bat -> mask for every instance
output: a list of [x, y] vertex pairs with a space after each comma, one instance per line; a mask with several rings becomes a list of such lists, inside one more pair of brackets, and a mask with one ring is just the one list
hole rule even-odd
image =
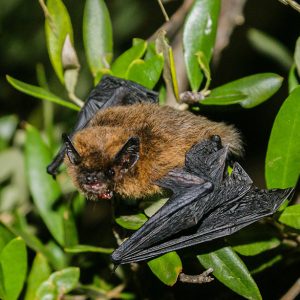
[[[135, 103], [147, 102], [152, 103], [158, 103], [158, 94], [155, 92], [147, 89], [142, 86], [130, 81], [120, 79], [109, 75], [105, 75], [96, 87], [91, 92], [87, 100], [79, 113], [74, 127], [68, 137], [72, 137], [77, 132], [85, 128], [92, 117], [101, 109], [114, 106], [123, 105], [129, 105]], [[51, 175], [55, 177], [58, 171], [59, 166], [62, 164], [66, 153], [66, 139], [64, 138], [65, 143], [61, 147], [58, 153], [53, 160], [47, 167], [47, 172]]]
[[123, 197], [140, 198], [163, 192], [162, 188], [154, 183], [173, 169], [184, 165], [185, 154], [194, 144], [215, 134], [220, 136], [224, 145], [228, 145], [230, 153], [240, 154], [242, 150], [241, 140], [238, 132], [233, 126], [211, 121], [202, 116], [196, 116], [189, 112], [178, 111], [172, 108], [157, 105], [157, 94], [137, 84], [110, 76], [105, 76], [92, 92], [79, 115], [74, 129], [69, 135], [63, 134], [64, 145], [47, 169], [54, 175], [63, 158], [68, 172], [77, 188], [90, 200], [105, 199], [110, 199], [115, 193]]
[[239, 164], [235, 162], [231, 175], [227, 172], [229, 154], [240, 155], [242, 151], [242, 144], [239, 132], [231, 125], [211, 121], [202, 116], [196, 116], [189, 112], [181, 112], [170, 108], [157, 105], [158, 99], [156, 93], [130, 81], [110, 76], [104, 76], [99, 84], [92, 91], [80, 112], [73, 130], [68, 134], [63, 135], [63, 146], [46, 170], [55, 177], [61, 162], [65, 162], [68, 172], [77, 188], [90, 200], [109, 199], [116, 193], [124, 197], [140, 198], [160, 193], [167, 189], [174, 193], [166, 204], [112, 254], [112, 259], [115, 264], [120, 264], [145, 260], [172, 251], [228, 235], [268, 215], [273, 214], [284, 200], [292, 193], [292, 189], [263, 191], [254, 187], [251, 179]]
[[112, 261], [116, 265], [147, 260], [171, 251], [177, 250], [212, 240], [229, 235], [267, 216], [274, 214], [280, 206], [293, 192], [292, 188], [286, 189], [260, 190], [254, 186], [252, 180], [239, 164], [235, 161], [231, 174], [228, 174], [228, 147], [222, 147], [220, 138], [214, 135], [210, 140], [204, 141], [197, 144], [186, 154], [185, 167], [171, 171], [163, 178], [157, 182], [160, 186], [172, 190], [173, 194], [166, 204], [162, 207], [137, 231], [128, 239], [123, 242], [112, 254]]

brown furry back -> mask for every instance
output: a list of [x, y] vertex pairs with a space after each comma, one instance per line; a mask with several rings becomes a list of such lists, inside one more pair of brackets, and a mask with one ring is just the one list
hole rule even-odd
[[177, 111], [169, 107], [163, 107], [153, 104], [134, 104], [136, 105], [113, 107], [98, 112], [90, 122], [89, 127], [77, 133], [74, 137], [74, 143], [76, 147], [81, 155], [86, 155], [99, 152], [102, 160], [95, 159], [90, 161], [90, 167], [100, 167], [107, 164], [130, 137], [134, 136], [138, 136], [141, 142], [140, 159], [133, 169], [128, 172], [121, 182], [117, 182], [115, 186], [115, 191], [122, 195], [134, 197], [140, 197], [152, 194], [161, 191], [153, 182], [167, 174], [173, 168], [183, 166], [186, 152], [196, 143], [213, 135], [220, 135], [223, 145], [228, 145], [231, 152], [237, 155], [241, 154], [242, 150], [242, 145], [240, 135], [233, 126], [222, 123], [213, 122], [202, 116], [196, 116], [189, 112]]

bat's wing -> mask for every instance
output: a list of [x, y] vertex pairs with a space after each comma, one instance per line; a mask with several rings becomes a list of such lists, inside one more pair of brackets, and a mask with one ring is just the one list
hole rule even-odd
[[[213, 141], [205, 141], [193, 147], [186, 157], [185, 177], [193, 175], [194, 180], [193, 190], [188, 190], [191, 201], [186, 201], [184, 190], [179, 193], [176, 184], [181, 184], [181, 174], [178, 170], [176, 176], [167, 176], [160, 185], [173, 190], [174, 194], [167, 203], [134, 234], [119, 247], [112, 255], [112, 260], [117, 264], [127, 263], [150, 259], [164, 253], [180, 249], [229, 235], [246, 226], [266, 216], [273, 214], [283, 202], [291, 193], [293, 189], [277, 190], [260, 190], [254, 187], [251, 179], [239, 164], [235, 164], [230, 176], [226, 173], [226, 148], [218, 150]], [[202, 186], [197, 183], [196, 177], [213, 184], [208, 193], [201, 193], [195, 188]], [[181, 208], [175, 212], [169, 211], [167, 206], [172, 204]], [[193, 198], [192, 192], [196, 192]]]
[[125, 257], [124, 263], [134, 262], [138, 261], [147, 260], [168, 252], [177, 250], [209, 241], [232, 234], [237, 231], [257, 221], [266, 216], [273, 215], [283, 202], [290, 196], [294, 189], [272, 190], [259, 190], [253, 187], [244, 195], [245, 196], [238, 199], [232, 199], [226, 203], [217, 207], [205, 216], [194, 229], [180, 236], [176, 236], [172, 239], [166, 240], [161, 243], [134, 253], [132, 256], [129, 252]]
[[[212, 148], [212, 153], [209, 154], [203, 153], [202, 158], [203, 170], [205, 179], [195, 175], [182, 169], [176, 169], [172, 171], [164, 178], [156, 183], [173, 191], [173, 195], [163, 207], [154, 215], [136, 232], [115, 251], [112, 256], [114, 261], [124, 263], [128, 254], [131, 258], [133, 254], [159, 243], [183, 230], [188, 229], [196, 225], [203, 216], [209, 206], [211, 196], [214, 189], [214, 183], [219, 183], [219, 177], [223, 176], [225, 163], [228, 150], [225, 148], [219, 150]], [[210, 144], [214, 144], [212, 140]]]
[[[98, 84], [91, 92], [88, 98], [79, 113], [74, 127], [69, 136], [71, 138], [78, 131], [84, 128], [99, 109], [104, 109], [111, 106], [128, 105], [145, 102], [156, 103], [158, 102], [158, 95], [156, 92], [149, 90], [142, 86], [133, 82], [108, 75], [104, 75]], [[58, 153], [47, 168], [47, 172], [52, 175], [56, 174], [58, 168], [64, 159], [65, 151], [65, 145], [62, 145]]]

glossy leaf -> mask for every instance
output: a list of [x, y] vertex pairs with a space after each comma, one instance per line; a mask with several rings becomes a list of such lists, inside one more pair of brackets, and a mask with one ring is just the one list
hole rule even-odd
[[79, 111], [80, 109], [79, 107], [65, 100], [61, 99], [47, 90], [41, 87], [36, 86], [22, 82], [7, 75], [6, 77], [8, 82], [15, 88], [20, 91], [26, 94], [43, 100], [47, 100], [54, 103], [67, 107], [74, 110]]
[[150, 217], [156, 213], [168, 200], [168, 198], [165, 198], [161, 199], [157, 201], [156, 201], [145, 209], [144, 211], [146, 215], [146, 216]]
[[52, 265], [54, 269], [59, 269], [65, 266], [59, 262], [56, 258], [53, 251], [51, 251], [34, 235], [33, 234], [23, 230], [19, 228], [12, 227], [11, 230], [14, 234], [19, 236], [23, 239], [27, 246], [33, 250], [38, 253], [39, 252], [47, 258], [48, 262]]
[[197, 257], [200, 262], [206, 269], [211, 268], [214, 270], [212, 274], [221, 282], [233, 291], [247, 299], [262, 299], [258, 288], [256, 284], [244, 263], [239, 257], [232, 249], [231, 247], [224, 247], [213, 252], [205, 254], [198, 255]]
[[10, 231], [5, 228], [5, 226], [0, 223], [0, 253], [4, 247], [15, 237]]
[[63, 217], [64, 235], [64, 239], [65, 243], [63, 244], [67, 247], [69, 247], [76, 246], [78, 243], [78, 236], [77, 229], [73, 213], [71, 209], [71, 205], [69, 204], [63, 206]]
[[47, 227], [55, 239], [62, 245], [64, 244], [64, 239], [63, 220], [59, 213], [52, 210], [53, 205], [60, 195], [61, 192], [58, 183], [46, 173], [46, 167], [52, 159], [51, 153], [43, 141], [38, 131], [33, 127], [27, 124], [26, 129], [25, 158], [27, 175], [27, 178], [34, 203]]
[[264, 263], [263, 263], [256, 268], [252, 270], [251, 269], [251, 274], [256, 274], [261, 272], [268, 268], [272, 267], [275, 264], [283, 259], [283, 256], [279, 254], [270, 259], [271, 260], [264, 261]]
[[284, 102], [279, 111], [274, 122], [268, 146], [265, 167], [266, 180], [268, 188], [285, 188], [295, 186], [299, 177], [300, 171], [300, 117], [299, 119], [300, 113], [300, 87], [297, 87]]
[[29, 300], [36, 299], [36, 293], [38, 288], [41, 284], [44, 281], [50, 276], [51, 272], [51, 270], [48, 264], [46, 257], [39, 253], [38, 252], [33, 262], [31, 270], [29, 274], [28, 279], [27, 288], [25, 296], [25, 300]]
[[85, 50], [86, 55], [89, 67], [94, 77], [95, 77], [100, 73], [103, 68], [107, 68], [111, 61], [113, 48], [112, 27], [110, 18], [108, 10], [104, 1], [102, 0], [87, 0], [85, 6], [84, 10], [83, 25], [83, 38]]
[[198, 52], [202, 52], [206, 58], [208, 62], [210, 61], [215, 41], [218, 19], [220, 8], [220, 0], [195, 0], [193, 7], [188, 15], [184, 26], [183, 37], [184, 57], [187, 70], [187, 74], [193, 92], [198, 90], [203, 79], [203, 75], [199, 66], [196, 55]]
[[127, 79], [138, 83], [148, 88], [149, 89], [153, 89], [160, 77], [161, 73], [163, 69], [164, 61], [163, 56], [159, 54], [158, 54], [145, 61], [141, 59], [138, 59], [132, 62], [132, 63], [129, 67], [128, 72], [126, 76]]
[[200, 67], [204, 74], [206, 78], [206, 83], [204, 88], [203, 91], [207, 91], [210, 85], [211, 81], [211, 75], [209, 65], [209, 63], [204, 53], [200, 51], [201, 52], [197, 52], [196, 54], [198, 61]]
[[175, 284], [177, 280], [178, 276], [182, 271], [182, 263], [180, 258], [176, 252], [169, 252], [157, 258], [153, 259], [148, 262], [148, 265], [152, 272], [165, 284], [171, 286]]
[[78, 283], [80, 273], [78, 268], [73, 267], [69, 267], [60, 271], [58, 271], [50, 275], [50, 277], [40, 285], [37, 291], [37, 299], [53, 299], [58, 300], [62, 298], [62, 296], [66, 294], [76, 287]]
[[124, 216], [121, 216], [115, 219], [116, 223], [122, 227], [127, 229], [136, 230], [140, 228], [147, 220], [147, 218], [144, 214], [140, 213], [140, 214]]
[[113, 75], [122, 78], [126, 78], [126, 75], [128, 71], [130, 65], [133, 61], [138, 59], [142, 57], [144, 54], [147, 48], [147, 42], [143, 40], [137, 39], [136, 38], [133, 42], [133, 46], [129, 49], [123, 53], [116, 59], [112, 65], [112, 68], [111, 68]]
[[274, 249], [280, 245], [280, 240], [276, 237], [276, 233], [272, 227], [267, 226], [263, 224], [255, 224], [244, 229], [234, 234], [227, 238], [227, 240], [236, 252], [242, 255], [247, 256], [254, 256], [268, 250]]
[[207, 97], [200, 101], [201, 104], [206, 105], [229, 105], [238, 104], [242, 101], [248, 98], [247, 97], [247, 96], [240, 92], [236, 91], [231, 91], [227, 93], [229, 94], [217, 95], [211, 94]]
[[71, 99], [77, 104], [81, 107], [83, 103], [80, 99], [75, 96], [75, 90], [77, 83], [80, 69], [80, 65], [75, 48], [73, 46], [69, 35], [67, 35], [63, 46], [62, 53], [62, 61], [64, 72], [64, 77], [65, 87], [68, 93], [70, 99]]
[[155, 43], [157, 52], [162, 54], [164, 58], [163, 78], [166, 84], [166, 88], [168, 92], [168, 93], [172, 93], [177, 101], [179, 98], [178, 85], [176, 73], [175, 63], [172, 49], [168, 43], [166, 36], [166, 32], [164, 31], [160, 31], [157, 38]]
[[5, 148], [6, 148], [11, 138], [12, 138], [18, 124], [18, 118], [14, 115], [5, 115], [7, 116], [2, 116], [0, 119], [0, 151]]
[[99, 253], [110, 254], [115, 250], [112, 248], [108, 248], [98, 247], [87, 245], [75, 245], [77, 246], [65, 248], [64, 250], [68, 253], [77, 253], [92, 252]]
[[265, 55], [268, 58], [272, 58], [278, 63], [282, 65], [285, 69], [289, 69], [293, 63], [293, 59], [291, 54], [288, 48], [279, 41], [270, 36], [264, 32], [253, 28], [248, 31], [248, 38], [250, 42], [256, 49], [258, 51]]
[[26, 247], [24, 242], [19, 236], [11, 241], [5, 246], [0, 255], [1, 268], [3, 281], [3, 288], [5, 296], [4, 299], [7, 300], [16, 300], [21, 292], [24, 284], [27, 270], [27, 256]]
[[290, 94], [297, 86], [299, 86], [299, 82], [296, 74], [296, 67], [294, 64], [290, 69], [288, 77], [288, 89]]
[[62, 51], [64, 43], [66, 39], [67, 35], [69, 35], [72, 42], [73, 42], [73, 33], [71, 21], [67, 10], [65, 6], [61, 0], [47, 0], [47, 7], [49, 15], [50, 16], [46, 16], [45, 29], [47, 46], [50, 60], [55, 71], [61, 83], [64, 83], [64, 78], [63, 74], [64, 72], [62, 62]]
[[[212, 90], [209, 96], [204, 100], [200, 103], [208, 105], [215, 105], [215, 100], [210, 104], [209, 102], [209, 98], [221, 97], [223, 96], [225, 97], [229, 95], [237, 95], [237, 93], [241, 95], [240, 101], [237, 99], [230, 103], [227, 98], [227, 101], [224, 100], [224, 105], [238, 103], [245, 108], [251, 108], [256, 106], [262, 103], [272, 96], [280, 87], [283, 79], [279, 75], [271, 73], [262, 73], [245, 77], [228, 83], [218, 87]], [[220, 100], [217, 105], [223, 105]], [[243, 98], [245, 94], [246, 98]]]
[[297, 205], [292, 205], [287, 207], [280, 216], [279, 221], [284, 224], [289, 226], [300, 230], [300, 204], [295, 204]]

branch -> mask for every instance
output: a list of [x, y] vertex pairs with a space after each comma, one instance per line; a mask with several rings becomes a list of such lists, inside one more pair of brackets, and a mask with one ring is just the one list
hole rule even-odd
[[280, 2], [286, 5], [289, 5], [290, 6], [297, 11], [300, 12], [300, 6], [296, 1], [292, 0], [279, 0]]
[[298, 278], [296, 282], [293, 285], [287, 292], [280, 300], [291, 300], [296, 299], [296, 298], [300, 293], [300, 278]]
[[210, 268], [209, 269], [205, 271], [201, 274], [197, 275], [187, 275], [183, 273], [180, 273], [179, 276], [179, 281], [183, 282], [184, 283], [188, 283], [199, 284], [208, 283], [214, 280], [215, 279], [211, 277], [208, 275], [214, 271], [212, 270], [214, 269]]
[[223, 0], [222, 3], [220, 15], [218, 23], [218, 27], [213, 60], [216, 65], [220, 59], [221, 53], [224, 49], [229, 43], [231, 34], [236, 26], [243, 24], [244, 20], [243, 13], [242, 15], [243, 10], [246, 0]]
[[185, 0], [181, 6], [178, 9], [172, 16], [169, 21], [164, 23], [153, 35], [148, 38], [148, 41], [152, 41], [156, 39], [157, 34], [161, 31], [166, 31], [169, 38], [173, 37], [176, 33], [181, 27], [184, 22], [186, 14], [188, 13], [194, 1], [192, 0]]

